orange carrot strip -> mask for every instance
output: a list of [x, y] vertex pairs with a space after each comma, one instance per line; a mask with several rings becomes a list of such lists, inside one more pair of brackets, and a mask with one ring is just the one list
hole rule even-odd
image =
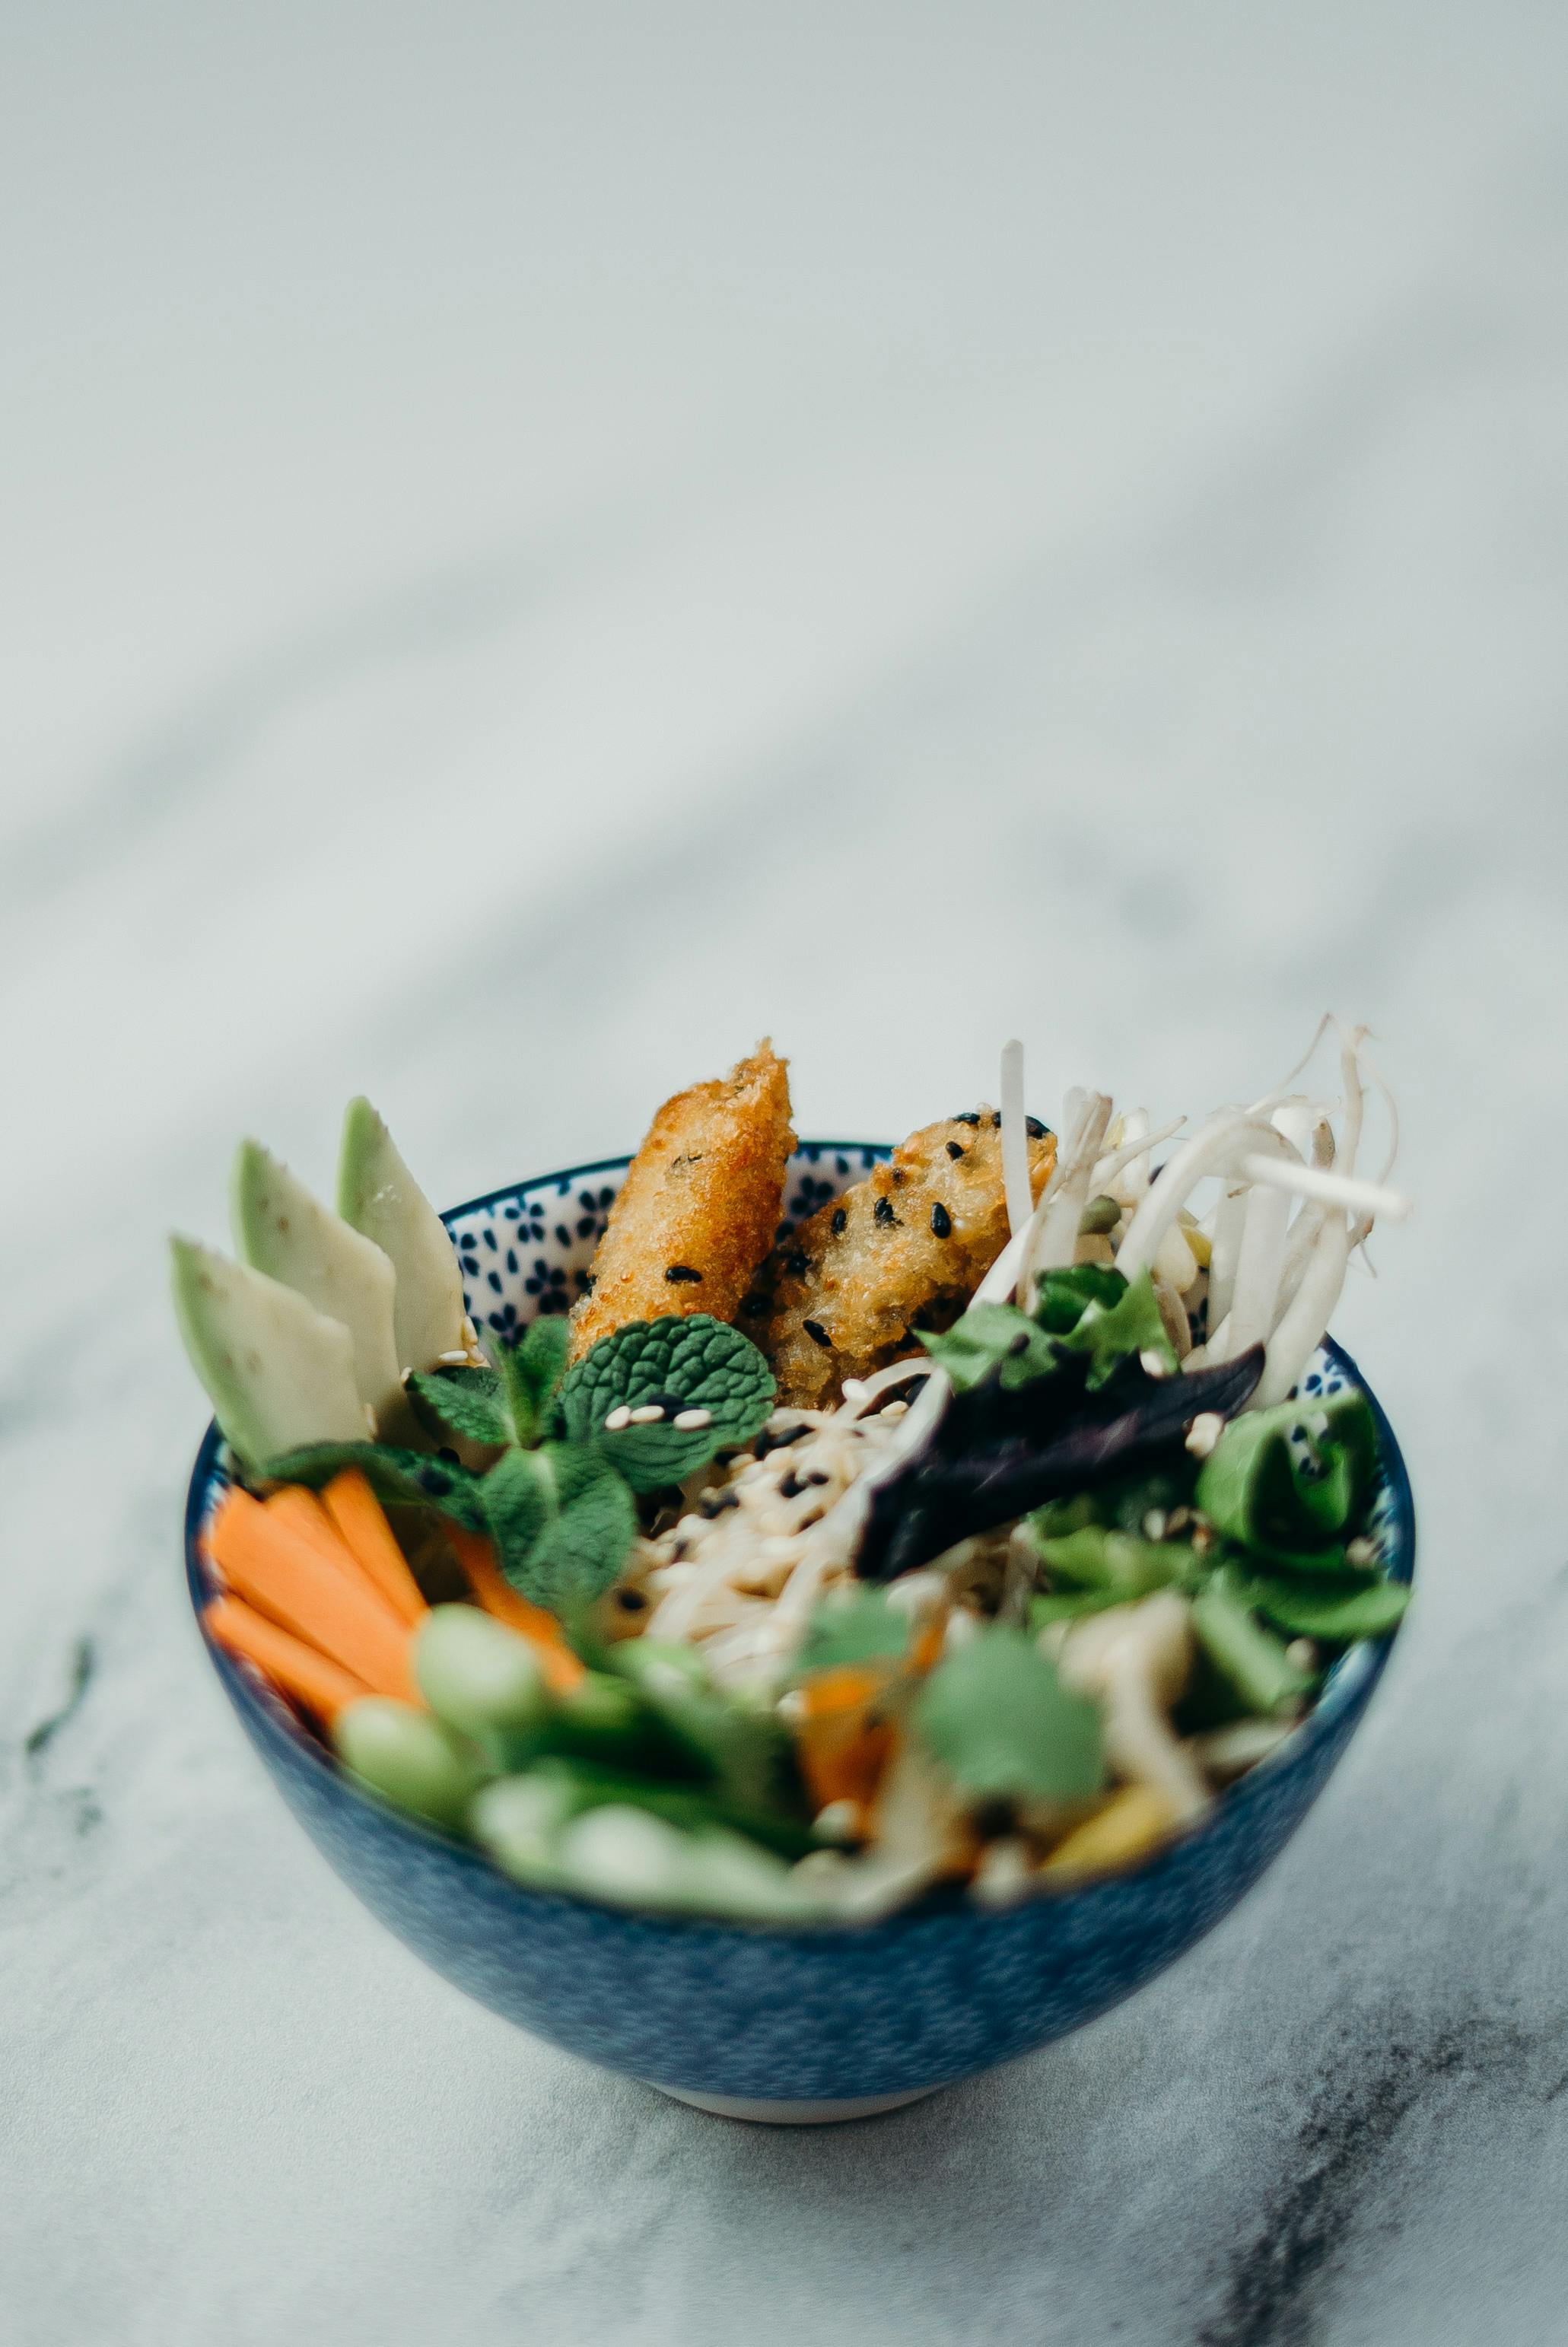
[[468, 1577], [476, 1601], [485, 1610], [526, 1637], [536, 1647], [548, 1685], [558, 1694], [569, 1694], [585, 1676], [585, 1667], [569, 1645], [556, 1616], [526, 1599], [508, 1583], [497, 1563], [488, 1542], [449, 1522], [445, 1528], [451, 1545]]
[[230, 1654], [251, 1663], [320, 1720], [329, 1725], [339, 1711], [372, 1692], [364, 1683], [237, 1598], [222, 1597], [207, 1604], [201, 1616], [209, 1635]]
[[894, 1724], [879, 1712], [878, 1700], [887, 1692], [891, 1673], [891, 1657], [866, 1664], [845, 1664], [819, 1673], [800, 1686], [801, 1711], [796, 1736], [798, 1761], [815, 1809], [840, 1801], [852, 1801], [863, 1819], [875, 1797], [896, 1741]]
[[376, 1496], [361, 1470], [346, 1470], [329, 1481], [321, 1493], [322, 1503], [335, 1530], [360, 1565], [401, 1617], [411, 1628], [422, 1621], [428, 1608]]
[[[227, 1494], [213, 1521], [208, 1545], [225, 1583], [248, 1603], [361, 1679], [372, 1692], [419, 1702], [412, 1675], [410, 1633], [352, 1558], [309, 1493], [306, 1510], [264, 1505], [236, 1486]], [[312, 1511], [320, 1520], [320, 1533], [313, 1528]]]

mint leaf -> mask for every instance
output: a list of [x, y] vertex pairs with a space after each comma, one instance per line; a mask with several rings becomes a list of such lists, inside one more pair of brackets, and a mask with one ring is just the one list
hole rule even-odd
[[1011, 1305], [974, 1305], [945, 1333], [922, 1333], [920, 1341], [938, 1365], [945, 1370], [958, 1391], [968, 1391], [994, 1376], [1001, 1389], [1009, 1391], [1055, 1371], [1057, 1364], [1052, 1340], [1031, 1317]]
[[512, 1430], [511, 1438], [526, 1446], [537, 1440], [544, 1429], [548, 1405], [565, 1373], [570, 1332], [564, 1315], [545, 1315], [532, 1322], [516, 1347], [497, 1346], [497, 1358]]
[[1040, 1326], [1054, 1335], [1063, 1335], [1075, 1328], [1090, 1303], [1113, 1307], [1129, 1286], [1123, 1274], [1108, 1266], [1084, 1265], [1054, 1268], [1045, 1273], [1040, 1282], [1035, 1316]]
[[591, 1602], [616, 1579], [636, 1532], [635, 1507], [626, 1481], [594, 1449], [548, 1442], [536, 1450], [509, 1450], [479, 1484], [487, 1520], [505, 1576], [523, 1595], [562, 1616]]
[[1122, 1279], [1121, 1292], [1113, 1301], [1091, 1300], [1071, 1329], [1056, 1337], [1054, 1342], [1070, 1350], [1085, 1352], [1091, 1357], [1086, 1386], [1091, 1392], [1104, 1385], [1123, 1359], [1151, 1350], [1163, 1360], [1168, 1373], [1175, 1373], [1180, 1364], [1161, 1317], [1150, 1274], [1146, 1269], [1130, 1283]]
[[928, 1750], [964, 1790], [974, 1795], [1059, 1800], [1084, 1799], [1103, 1788], [1105, 1771], [1100, 1712], [1093, 1700], [1067, 1689], [1051, 1664], [1025, 1635], [1009, 1627], [992, 1626], [942, 1659], [927, 1680], [913, 1709], [913, 1726]]
[[1197, 1478], [1195, 1502], [1218, 1531], [1265, 1562], [1297, 1571], [1343, 1571], [1343, 1537], [1366, 1495], [1376, 1466], [1376, 1432], [1369, 1408], [1360, 1393], [1350, 1390], [1323, 1400], [1306, 1398], [1238, 1418], [1228, 1425]]
[[[682, 1481], [726, 1447], [743, 1444], [761, 1430], [774, 1406], [777, 1387], [764, 1355], [742, 1333], [705, 1314], [628, 1324], [603, 1339], [568, 1372], [559, 1392], [559, 1414], [570, 1441], [596, 1446], [635, 1491], [646, 1491]], [[605, 1418], [621, 1407], [635, 1409], [663, 1405], [665, 1420], [607, 1432]], [[711, 1421], [705, 1428], [686, 1430], [672, 1424], [675, 1414], [690, 1409], [707, 1410]]]
[[1276, 1574], [1239, 1574], [1233, 1584], [1238, 1596], [1274, 1627], [1290, 1636], [1305, 1636], [1335, 1645], [1383, 1635], [1399, 1623], [1409, 1601], [1410, 1590], [1403, 1584], [1379, 1580], [1369, 1586], [1359, 1577], [1315, 1576], [1309, 1583]]
[[417, 1373], [408, 1379], [409, 1386], [444, 1425], [470, 1440], [491, 1446], [504, 1445], [513, 1440], [512, 1430], [502, 1399], [500, 1379], [493, 1369], [473, 1367], [446, 1368], [428, 1373]]
[[472, 1532], [487, 1528], [479, 1478], [462, 1466], [412, 1450], [365, 1442], [306, 1445], [270, 1461], [264, 1472], [270, 1480], [319, 1489], [345, 1468], [363, 1471], [374, 1493], [384, 1503], [434, 1508]]
[[796, 1674], [803, 1676], [846, 1665], [904, 1655], [909, 1644], [911, 1626], [908, 1615], [888, 1603], [882, 1592], [863, 1586], [842, 1597], [835, 1597], [819, 1606], [810, 1621], [795, 1662]]

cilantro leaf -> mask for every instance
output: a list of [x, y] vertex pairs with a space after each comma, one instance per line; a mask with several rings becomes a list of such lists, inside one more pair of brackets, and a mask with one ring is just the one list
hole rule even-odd
[[480, 1444], [500, 1446], [512, 1441], [512, 1428], [502, 1400], [500, 1379], [493, 1369], [467, 1366], [416, 1374], [408, 1379], [409, 1386], [444, 1425], [458, 1434]]
[[359, 1469], [383, 1503], [435, 1508], [471, 1532], [486, 1529], [486, 1516], [480, 1494], [480, 1479], [462, 1466], [418, 1450], [369, 1443], [331, 1443], [303, 1446], [271, 1461], [265, 1470], [268, 1479], [318, 1489], [344, 1469]]
[[1343, 1538], [1366, 1495], [1376, 1465], [1376, 1433], [1368, 1404], [1359, 1392], [1349, 1390], [1322, 1400], [1306, 1398], [1240, 1417], [1226, 1428], [1197, 1479], [1195, 1502], [1218, 1531], [1263, 1562], [1299, 1571], [1343, 1571], [1345, 1561]]
[[1099, 1792], [1105, 1781], [1102, 1724], [1096, 1703], [1066, 1688], [1052, 1665], [1022, 1633], [994, 1625], [943, 1658], [923, 1687], [911, 1716], [916, 1731], [931, 1754], [970, 1795], [1075, 1801]]
[[486, 1528], [491, 1532], [505, 1577], [525, 1596], [562, 1616], [589, 1603], [616, 1579], [636, 1532], [635, 1508], [628, 1484], [604, 1457], [589, 1447], [551, 1442], [533, 1450], [510, 1450], [480, 1482]]
[[948, 1331], [921, 1333], [920, 1341], [935, 1361], [947, 1372], [957, 1392], [968, 1391], [993, 1377], [1003, 1391], [1011, 1391], [1042, 1376], [1053, 1373], [1058, 1366], [1052, 1339], [1033, 1319], [1015, 1307], [1004, 1304], [973, 1305]]
[[888, 1603], [882, 1591], [863, 1585], [845, 1595], [834, 1597], [817, 1607], [808, 1625], [794, 1665], [798, 1675], [805, 1676], [842, 1665], [904, 1655], [909, 1644], [911, 1626], [908, 1615]]
[[1091, 1299], [1075, 1324], [1054, 1341], [1069, 1350], [1085, 1352], [1091, 1357], [1086, 1384], [1091, 1392], [1103, 1386], [1124, 1358], [1151, 1350], [1163, 1362], [1167, 1372], [1174, 1373], [1179, 1366], [1174, 1348], [1165, 1329], [1149, 1272], [1145, 1270], [1130, 1283], [1123, 1279], [1115, 1300]]
[[[629, 1324], [601, 1340], [568, 1372], [559, 1392], [559, 1413], [570, 1441], [595, 1444], [636, 1491], [646, 1491], [682, 1481], [724, 1448], [744, 1443], [759, 1431], [774, 1407], [777, 1385], [763, 1354], [743, 1334], [706, 1314]], [[658, 1402], [667, 1409], [664, 1421], [606, 1431], [604, 1419], [621, 1406], [635, 1409]], [[676, 1410], [702, 1409], [711, 1414], [708, 1426], [682, 1430], [671, 1422]]]

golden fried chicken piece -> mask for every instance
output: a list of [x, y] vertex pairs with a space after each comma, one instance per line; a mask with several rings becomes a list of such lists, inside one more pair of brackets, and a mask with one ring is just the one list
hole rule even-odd
[[601, 1337], [628, 1322], [702, 1312], [730, 1321], [773, 1243], [781, 1215], [786, 1163], [793, 1150], [787, 1067], [765, 1040], [725, 1078], [698, 1084], [663, 1103], [627, 1174], [592, 1262], [593, 1288], [576, 1304], [571, 1316], [571, 1357], [577, 1359]]
[[[919, 1331], [950, 1327], [1009, 1238], [999, 1117], [982, 1111], [939, 1122], [914, 1133], [870, 1176], [803, 1223], [774, 1249], [741, 1311], [739, 1324], [763, 1348], [778, 1377], [781, 1402], [805, 1409], [832, 1406], [845, 1378], [865, 1376], [917, 1348]], [[1055, 1138], [1030, 1120], [1030, 1154], [1032, 1193], [1037, 1200], [1054, 1162]]]

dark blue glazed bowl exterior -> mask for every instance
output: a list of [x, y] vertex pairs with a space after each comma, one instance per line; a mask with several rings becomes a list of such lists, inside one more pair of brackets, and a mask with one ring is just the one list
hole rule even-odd
[[[962, 2078], [1038, 2048], [1104, 2012], [1168, 1967], [1235, 1906], [1286, 1844], [1346, 1748], [1389, 1658], [1389, 1638], [1356, 1647], [1337, 1666], [1317, 1706], [1279, 1750], [1219, 1799], [1206, 1818], [1132, 1873], [995, 1911], [959, 1903], [913, 1911], [876, 1923], [777, 1929], [636, 1913], [508, 1882], [475, 1851], [426, 1829], [358, 1790], [282, 1702], [210, 1643], [210, 1657], [247, 1734], [286, 1800], [320, 1850], [374, 1914], [446, 1979], [509, 2020], [576, 2055], [678, 2092], [785, 2104], [903, 2096]], [[477, 1322], [507, 1331], [571, 1300], [625, 1160], [516, 1186], [450, 1214]], [[1410, 1484], [1387, 1419], [1372, 1396], [1386, 1481], [1378, 1518], [1389, 1572], [1404, 1582], [1413, 1574], [1415, 1532]], [[806, 1143], [792, 1163], [791, 1212], [812, 1208], [886, 1153], [869, 1144]], [[197, 1458], [187, 1506], [186, 1547], [190, 1596], [199, 1607], [212, 1590], [199, 1536], [223, 1482], [215, 1428]], [[1347, 1356], [1327, 1346], [1308, 1383], [1365, 1385]]]

